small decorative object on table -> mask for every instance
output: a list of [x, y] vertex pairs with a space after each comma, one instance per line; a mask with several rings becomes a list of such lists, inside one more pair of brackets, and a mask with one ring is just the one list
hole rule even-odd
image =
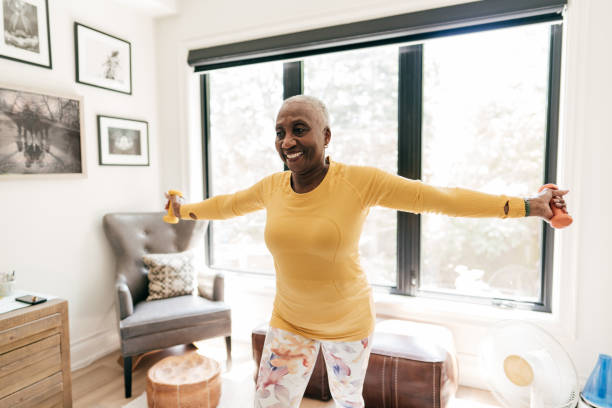
[[14, 290], [15, 277], [15, 273], [13, 270], [11, 273], [5, 272], [0, 273], [0, 297], [11, 296]]
[[147, 385], [146, 389], [148, 408], [166, 408], [216, 408], [219, 402], [221, 394], [221, 387], [220, 364], [214, 360], [203, 356], [195, 352], [183, 355], [167, 357], [157, 363], [149, 369], [147, 376]]

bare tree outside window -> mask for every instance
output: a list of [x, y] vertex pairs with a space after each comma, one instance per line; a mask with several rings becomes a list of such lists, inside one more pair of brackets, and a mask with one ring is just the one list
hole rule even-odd
[[[431, 40], [424, 45], [423, 126], [422, 176], [425, 182], [436, 185], [466, 187], [494, 194], [524, 196], [538, 190], [543, 179], [545, 159], [548, 65], [550, 25], [535, 25]], [[539, 300], [540, 288], [542, 239], [540, 221], [534, 218], [518, 222], [493, 219], [465, 219], [423, 214], [421, 230], [421, 289], [490, 297], [509, 297], [521, 300]]]
[[[283, 89], [282, 72], [282, 62], [252, 65], [216, 71], [210, 73], [210, 152], [212, 173], [209, 177], [212, 187], [211, 195], [232, 193], [251, 186], [266, 176], [283, 170], [283, 165], [275, 150], [275, 115], [282, 102]], [[213, 265], [230, 269], [274, 273], [274, 264], [264, 242], [265, 211], [258, 211], [244, 216], [213, 223]]]

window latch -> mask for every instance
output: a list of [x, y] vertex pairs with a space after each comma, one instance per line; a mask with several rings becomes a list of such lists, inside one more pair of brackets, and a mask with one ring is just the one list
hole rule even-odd
[[491, 304], [492, 302], [492, 305], [502, 309], [516, 309], [516, 304], [513, 302], [507, 300], [499, 299], [492, 299]]

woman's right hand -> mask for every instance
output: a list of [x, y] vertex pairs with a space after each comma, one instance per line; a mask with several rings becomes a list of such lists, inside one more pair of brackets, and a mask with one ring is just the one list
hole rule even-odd
[[172, 205], [172, 209], [173, 213], [175, 216], [180, 218], [180, 210], [181, 206], [184, 201], [184, 198], [180, 196], [176, 195], [169, 195], [168, 192], [165, 192], [165, 196], [167, 200], [168, 200], [166, 204], [165, 209], [168, 210], [169, 206]]

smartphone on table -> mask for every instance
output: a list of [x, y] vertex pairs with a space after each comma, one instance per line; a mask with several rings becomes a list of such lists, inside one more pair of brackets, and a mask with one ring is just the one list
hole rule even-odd
[[23, 295], [25, 296], [16, 297], [15, 300], [21, 302], [33, 305], [45, 302], [47, 299], [43, 297], [39, 296], [27, 295]]

